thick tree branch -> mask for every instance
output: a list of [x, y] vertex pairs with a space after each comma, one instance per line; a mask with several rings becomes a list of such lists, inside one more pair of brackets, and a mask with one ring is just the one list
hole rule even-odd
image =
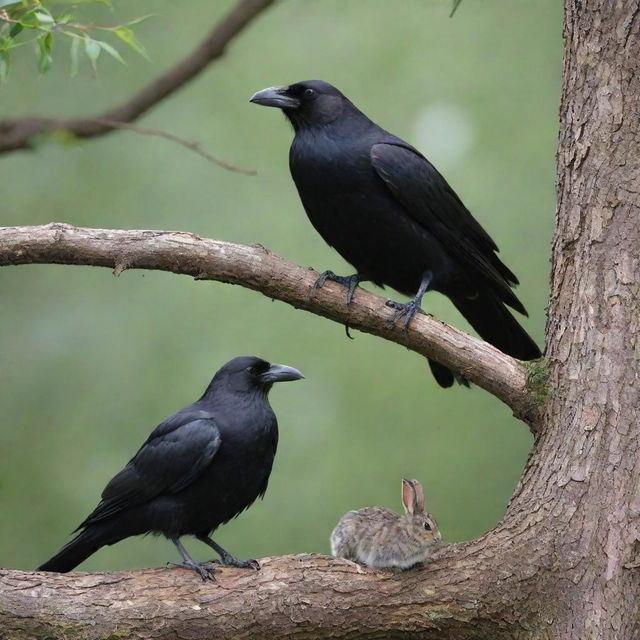
[[110, 573], [83, 573], [55, 574], [0, 570], [0, 623], [5, 634], [13, 640], [59, 638], [135, 638], [139, 640], [166, 638], [189, 638], [193, 640], [237, 638], [356, 638], [505, 639], [523, 636], [526, 626], [537, 623], [523, 612], [512, 616], [509, 612], [511, 593], [507, 594], [496, 566], [496, 549], [484, 547], [483, 540], [442, 548], [438, 558], [425, 567], [405, 572], [376, 571], [344, 560], [309, 554], [261, 559], [261, 571], [219, 568], [216, 582], [203, 583], [193, 572], [167, 568]]
[[516, 416], [526, 421], [534, 428], [539, 411], [537, 394], [528, 389], [527, 369], [518, 361], [482, 341], [424, 314], [416, 316], [406, 332], [389, 322], [394, 312], [385, 305], [385, 300], [359, 287], [352, 303], [347, 307], [343, 286], [330, 282], [313, 293], [313, 286], [319, 274], [312, 269], [295, 265], [276, 255], [260, 245], [246, 246], [202, 238], [190, 233], [143, 230], [112, 230], [80, 228], [53, 222], [49, 225], [0, 228], [0, 266], [37, 263], [47, 263], [111, 267], [117, 275], [128, 269], [138, 268], [168, 271], [192, 276], [199, 280], [214, 280], [235, 284], [258, 291], [269, 297], [396, 343], [439, 362], [460, 373], [507, 404]]
[[182, 87], [214, 61], [223, 55], [229, 42], [266, 8], [273, 4], [275, 0], [241, 0], [212, 30], [194, 51], [171, 69], [146, 86], [125, 103], [101, 114], [87, 118], [60, 120], [38, 117], [0, 120], [0, 153], [30, 148], [33, 136], [54, 130], [66, 130], [78, 138], [87, 138], [103, 135], [115, 129], [111, 126], [98, 121], [107, 120], [122, 122], [132, 122], [152, 107]]

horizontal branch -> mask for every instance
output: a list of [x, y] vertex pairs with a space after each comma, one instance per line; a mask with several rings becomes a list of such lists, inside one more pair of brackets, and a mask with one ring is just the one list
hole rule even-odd
[[308, 554], [261, 559], [261, 571], [218, 568], [216, 581], [203, 583], [193, 572], [169, 568], [110, 573], [51, 574], [0, 569], [0, 620], [4, 636], [16, 640], [42, 640], [54, 638], [136, 639], [187, 638], [194, 640], [238, 638], [314, 638], [372, 638], [395, 637], [443, 639], [492, 638], [497, 640], [515, 637], [525, 613], [506, 619], [513, 592], [505, 595], [495, 569], [495, 555], [488, 556], [474, 543], [444, 547], [440, 558], [423, 568], [402, 572], [375, 571], [344, 560]]
[[111, 267], [117, 276], [127, 269], [150, 269], [189, 275], [199, 280], [213, 280], [240, 285], [291, 305], [396, 343], [443, 364], [489, 392], [509, 406], [517, 417], [533, 424], [538, 413], [534, 396], [527, 388], [527, 372], [522, 363], [482, 341], [425, 314], [415, 315], [406, 332], [389, 322], [394, 312], [386, 306], [384, 299], [361, 288], [357, 289], [352, 303], [347, 306], [344, 287], [329, 281], [320, 289], [312, 291], [319, 274], [311, 268], [298, 266], [276, 255], [260, 245], [245, 246], [200, 237], [192, 233], [143, 230], [111, 230], [80, 228], [58, 223], [46, 225], [0, 228], [0, 266], [41, 263]]
[[0, 153], [30, 148], [34, 136], [54, 130], [66, 130], [78, 138], [88, 138], [103, 135], [114, 130], [112, 126], [98, 120], [108, 120], [120, 122], [132, 122], [152, 107], [182, 87], [202, 71], [211, 63], [223, 55], [228, 44], [264, 10], [273, 4], [274, 0], [241, 0], [211, 31], [207, 36], [190, 54], [168, 71], [151, 82], [126, 102], [101, 114], [86, 118], [61, 120], [39, 117], [31, 117], [0, 120]]

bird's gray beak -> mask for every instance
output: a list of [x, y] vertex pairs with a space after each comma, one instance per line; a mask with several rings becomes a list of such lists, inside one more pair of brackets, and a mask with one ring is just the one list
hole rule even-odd
[[303, 379], [304, 375], [299, 371], [292, 367], [280, 364], [272, 364], [266, 372], [260, 376], [263, 382], [271, 384], [276, 382], [293, 381]]
[[275, 107], [285, 109], [292, 109], [300, 106], [300, 101], [286, 94], [289, 86], [283, 86], [281, 87], [271, 87], [257, 92], [250, 98], [250, 102], [265, 106]]

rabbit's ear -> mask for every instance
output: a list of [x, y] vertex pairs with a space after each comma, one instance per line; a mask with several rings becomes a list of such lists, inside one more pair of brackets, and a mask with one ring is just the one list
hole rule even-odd
[[402, 501], [405, 512], [411, 515], [414, 513], [415, 506], [416, 500], [416, 495], [413, 483], [414, 482], [403, 477], [402, 484]]
[[425, 509], [425, 501], [424, 494], [422, 486], [420, 482], [414, 479], [412, 482], [415, 495], [415, 499], [413, 511], [415, 513], [424, 513]]

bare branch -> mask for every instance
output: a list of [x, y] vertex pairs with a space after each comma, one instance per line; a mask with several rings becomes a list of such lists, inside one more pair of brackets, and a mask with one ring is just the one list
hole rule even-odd
[[141, 90], [125, 103], [97, 116], [65, 120], [58, 120], [39, 117], [0, 120], [0, 153], [30, 148], [32, 139], [35, 135], [55, 130], [66, 130], [78, 138], [88, 138], [102, 135], [113, 131], [113, 127], [98, 121], [105, 120], [121, 122], [130, 122], [135, 120], [148, 110], [182, 87], [214, 61], [224, 55], [227, 44], [264, 10], [274, 3], [274, 0], [241, 0], [212, 30], [193, 52], [167, 72], [162, 75]]
[[36, 263], [47, 263], [111, 267], [118, 276], [123, 270], [136, 268], [160, 270], [189, 275], [199, 280], [214, 280], [235, 284], [258, 291], [269, 297], [396, 343], [439, 362], [460, 373], [507, 404], [516, 416], [528, 422], [533, 428], [539, 412], [533, 395], [527, 388], [527, 371], [520, 362], [482, 341], [424, 314], [414, 317], [406, 333], [389, 322], [394, 312], [386, 306], [384, 299], [358, 287], [352, 304], [347, 306], [343, 286], [329, 282], [314, 293], [313, 286], [318, 276], [316, 271], [289, 262], [259, 245], [247, 246], [207, 239], [188, 233], [145, 230], [112, 230], [80, 228], [58, 223], [48, 225], [0, 228], [0, 266]]
[[523, 609], [515, 617], [508, 614], [514, 591], [507, 592], [516, 578], [500, 580], [495, 566], [498, 549], [485, 550], [479, 541], [443, 547], [439, 558], [425, 567], [403, 572], [376, 571], [344, 560], [308, 554], [261, 559], [261, 571], [219, 568], [216, 582], [204, 583], [192, 572], [166, 568], [112, 573], [83, 573], [53, 574], [0, 570], [0, 617], [5, 635], [13, 640], [43, 640], [49, 638], [189, 638], [193, 640], [237, 638], [314, 638], [363, 638], [504, 639], [518, 637], [528, 616]]
[[141, 134], [154, 136], [164, 138], [178, 143], [195, 152], [209, 161], [231, 171], [243, 173], [247, 175], [257, 175], [257, 170], [239, 167], [228, 163], [210, 154], [202, 149], [199, 143], [186, 140], [174, 134], [161, 130], [145, 128], [131, 123], [121, 122], [99, 118], [94, 118], [96, 122], [112, 128], [129, 130]]

